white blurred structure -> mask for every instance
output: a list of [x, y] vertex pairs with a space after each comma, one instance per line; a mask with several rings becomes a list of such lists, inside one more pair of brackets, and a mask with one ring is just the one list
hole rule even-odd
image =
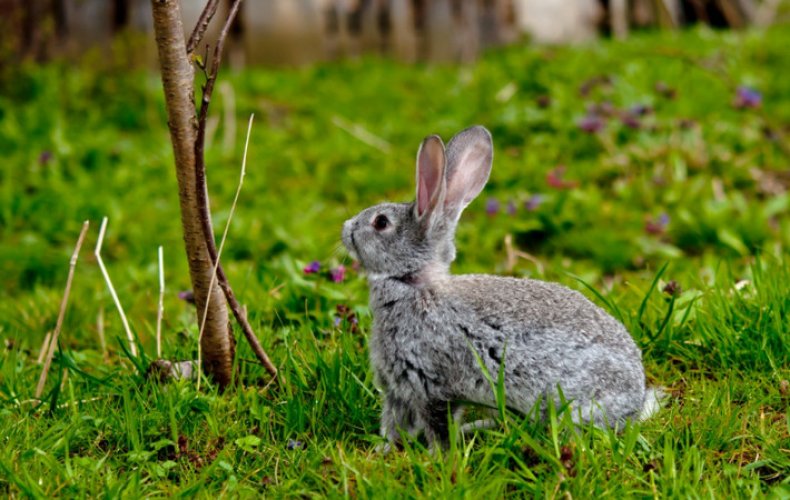
[[538, 43], [549, 44], [577, 43], [588, 41], [597, 37], [598, 27], [604, 16], [604, 12], [598, 0], [514, 0], [517, 26], [533, 40]]

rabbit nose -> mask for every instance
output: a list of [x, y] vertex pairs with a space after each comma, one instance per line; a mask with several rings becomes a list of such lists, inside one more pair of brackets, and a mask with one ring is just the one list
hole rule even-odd
[[350, 240], [349, 240], [352, 229], [353, 220], [349, 219], [344, 222], [341, 234], [342, 241], [347, 245]]

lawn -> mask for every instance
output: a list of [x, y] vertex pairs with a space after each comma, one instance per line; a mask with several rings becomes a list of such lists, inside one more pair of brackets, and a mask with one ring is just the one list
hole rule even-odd
[[[299, 69], [223, 71], [212, 110], [207, 159], [214, 223], [219, 235], [227, 222], [238, 178], [247, 119], [255, 114], [245, 182], [223, 254], [224, 267], [262, 342], [286, 381], [272, 386], [242, 337], [238, 335], [237, 387], [220, 394], [213, 385], [184, 381], [161, 384], [139, 373], [154, 357], [158, 286], [157, 246], [164, 247], [166, 288], [162, 355], [172, 360], [198, 357], [195, 307], [181, 298], [190, 286], [180, 230], [176, 181], [159, 76], [120, 46], [112, 60], [95, 55], [78, 64], [26, 65], [0, 68], [0, 378], [0, 495], [46, 497], [234, 496], [495, 497], [511, 495], [588, 498], [638, 496], [790, 498], [790, 56], [790, 30], [780, 27], [763, 32], [718, 32], [702, 29], [681, 33], [649, 34], [577, 48], [537, 48], [526, 45], [490, 52], [472, 66], [411, 66], [371, 58]], [[386, 456], [376, 454], [380, 403], [367, 360], [367, 336], [371, 323], [365, 278], [339, 245], [342, 221], [377, 201], [413, 199], [415, 150], [424, 136], [436, 132], [446, 140], [470, 124], [485, 124], [493, 134], [495, 150], [492, 180], [460, 220], [454, 273], [484, 272], [557, 281], [580, 290], [622, 321], [643, 350], [649, 382], [667, 393], [664, 409], [649, 421], [631, 424], [620, 433], [574, 427], [561, 407], [542, 423], [506, 412], [499, 427], [452, 440], [449, 449], [433, 455], [418, 441]], [[84, 219], [92, 223], [77, 266], [67, 314], [42, 405], [34, 400], [42, 341], [55, 324], [73, 247]], [[137, 359], [126, 353], [123, 327], [92, 252], [103, 215], [110, 219], [102, 255], [143, 352]]]

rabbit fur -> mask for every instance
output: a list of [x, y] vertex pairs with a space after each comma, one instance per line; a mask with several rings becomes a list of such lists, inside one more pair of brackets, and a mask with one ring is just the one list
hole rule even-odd
[[483, 189], [492, 168], [493, 148], [490, 132], [478, 125], [458, 133], [445, 148], [438, 135], [425, 138], [417, 155], [417, 199], [411, 203], [385, 203], [368, 208], [343, 224], [342, 238], [345, 246], [367, 271], [374, 328], [369, 343], [370, 362], [384, 395], [380, 432], [390, 445], [400, 443], [402, 431], [414, 436], [423, 431], [430, 445], [448, 440], [448, 414], [460, 420], [464, 405], [471, 403], [495, 408], [497, 399], [480, 363], [495, 380], [503, 363], [507, 407], [526, 414], [541, 400], [544, 413], [547, 401], [569, 401], [575, 422], [592, 422], [599, 427], [614, 426], [638, 417], [651, 403], [639, 349], [623, 325], [579, 293], [554, 283], [486, 275], [451, 275], [448, 268], [455, 257], [454, 234], [461, 212]]

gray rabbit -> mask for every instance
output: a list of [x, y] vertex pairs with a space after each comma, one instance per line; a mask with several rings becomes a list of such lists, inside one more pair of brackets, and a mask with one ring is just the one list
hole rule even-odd
[[448, 268], [455, 257], [454, 233], [462, 211], [483, 189], [492, 168], [493, 148], [490, 132], [478, 125], [458, 133], [445, 148], [439, 136], [428, 136], [417, 153], [416, 200], [412, 203], [385, 203], [368, 208], [343, 224], [342, 239], [349, 252], [362, 263], [368, 274], [373, 331], [369, 344], [371, 365], [384, 392], [381, 431], [389, 444], [399, 444], [402, 431], [417, 436], [422, 430], [431, 446], [448, 440], [448, 414], [460, 420], [464, 404], [496, 406], [496, 396], [480, 364], [495, 381], [503, 363], [507, 407], [528, 414], [538, 401], [560, 403], [560, 393], [570, 405], [575, 422], [593, 421], [596, 426], [616, 426], [628, 419], [643, 417], [656, 409], [655, 392], [646, 388], [641, 353], [624, 326], [581, 294], [559, 285], [535, 280], [483, 275], [451, 275]]

